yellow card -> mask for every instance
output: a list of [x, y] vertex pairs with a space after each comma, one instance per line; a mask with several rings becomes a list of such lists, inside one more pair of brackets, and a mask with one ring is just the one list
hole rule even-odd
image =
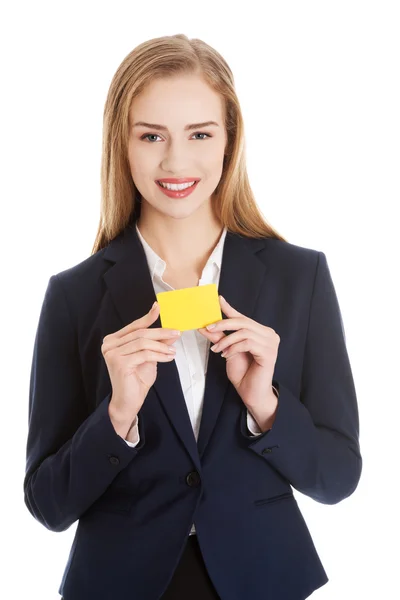
[[160, 318], [162, 327], [166, 328], [177, 329], [181, 331], [203, 328], [210, 324], [223, 318], [222, 316], [216, 284], [209, 284], [163, 292], [156, 294], [157, 300], [160, 306]]

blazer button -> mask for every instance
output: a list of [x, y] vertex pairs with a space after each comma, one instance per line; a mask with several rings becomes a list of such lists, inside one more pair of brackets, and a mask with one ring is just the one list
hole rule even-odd
[[262, 454], [272, 453], [272, 448], [267, 447], [269, 448], [265, 448], [262, 450]]
[[109, 459], [110, 463], [116, 465], [118, 465], [120, 461], [119, 461], [118, 457], [114, 456], [110, 456]]
[[191, 487], [197, 487], [200, 483], [201, 480], [198, 472], [196, 471], [192, 471], [186, 476], [186, 480], [187, 484]]

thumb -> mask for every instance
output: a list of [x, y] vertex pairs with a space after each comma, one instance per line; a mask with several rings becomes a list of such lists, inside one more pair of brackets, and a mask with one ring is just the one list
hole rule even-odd
[[214, 344], [218, 342], [224, 337], [225, 337], [225, 333], [220, 331], [215, 332], [209, 331], [205, 328], [200, 328], [196, 330], [198, 331], [211, 342]]

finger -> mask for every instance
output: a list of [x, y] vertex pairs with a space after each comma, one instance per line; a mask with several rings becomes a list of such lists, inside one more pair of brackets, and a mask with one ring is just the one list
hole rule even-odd
[[[103, 343], [101, 350], [104, 356], [107, 352], [116, 351], [122, 356], [135, 353], [139, 353], [146, 350], [167, 354], [172, 354], [176, 352], [176, 349], [163, 342], [143, 337], [139, 337], [121, 344], [121, 339], [113, 340]], [[125, 339], [129, 338], [125, 335]]]
[[231, 346], [236, 343], [245, 339], [252, 338], [258, 341], [260, 341], [254, 333], [249, 330], [245, 329], [240, 330], [233, 333], [228, 336], [225, 335], [223, 339], [210, 348], [214, 352], [219, 352], [223, 351]]
[[[275, 352], [275, 345], [274, 340], [270, 337], [266, 336], [264, 332], [261, 334], [257, 331], [248, 330], [246, 338], [242, 338], [249, 340], [253, 347], [257, 347], [259, 353], [265, 355], [269, 352]], [[223, 351], [229, 350], [231, 338], [237, 334], [230, 334], [227, 338], [227, 343], [223, 343], [224, 348], [222, 348], [222, 352]], [[217, 351], [221, 351], [220, 347]], [[220, 346], [221, 342], [218, 346]]]
[[117, 337], [120, 337], [138, 329], [149, 326], [158, 318], [159, 312], [159, 304], [155, 303], [146, 314], [127, 325], [116, 333]]
[[249, 353], [260, 366], [265, 366], [269, 364], [275, 358], [275, 353], [265, 345], [248, 338], [237, 343], [228, 348], [222, 353], [224, 358], [230, 358], [239, 353], [244, 352]]
[[108, 349], [120, 346], [139, 338], [153, 339], [155, 340], [162, 339], [165, 344], [173, 344], [180, 336], [180, 332], [174, 336], [172, 329], [156, 328], [147, 328], [149, 329], [141, 328], [133, 331], [122, 336], [118, 336], [111, 334], [104, 337], [103, 341], [103, 345], [106, 344]]
[[139, 338], [119, 347], [119, 353], [122, 355], [131, 354], [135, 352], [152, 351], [158, 353], [167, 354], [171, 354], [176, 353], [176, 349], [162, 342], [145, 338]]
[[148, 362], [164, 362], [171, 361], [175, 359], [174, 353], [167, 353], [154, 351], [149, 349], [127, 353], [130, 357], [131, 364], [135, 366]]
[[167, 354], [146, 350], [144, 351], [135, 353], [134, 355], [136, 360], [135, 361], [135, 365], [142, 364], [148, 362], [163, 362], [172, 361], [176, 358], [174, 354]]
[[202, 334], [210, 341], [214, 344], [218, 342], [226, 336], [227, 335], [223, 332], [215, 332], [217, 333], [210, 332], [205, 328], [199, 328], [198, 331]]
[[126, 334], [130, 339], [134, 339], [138, 337], [144, 337], [148, 339], [161, 339], [165, 342], [171, 341], [175, 341], [181, 337], [182, 333], [180, 330], [176, 330], [168, 328], [142, 328], [134, 331], [128, 334]]
[[225, 358], [231, 357], [239, 353], [247, 352], [251, 354], [255, 358], [262, 358], [263, 354], [263, 346], [259, 344], [248, 338], [243, 340], [230, 346], [224, 350], [221, 354]]
[[230, 318], [221, 320], [211, 324], [206, 327], [208, 331], [214, 333], [218, 331], [232, 331], [237, 330], [243, 328], [256, 329], [251, 326], [251, 320], [246, 317], [237, 317], [235, 318]]

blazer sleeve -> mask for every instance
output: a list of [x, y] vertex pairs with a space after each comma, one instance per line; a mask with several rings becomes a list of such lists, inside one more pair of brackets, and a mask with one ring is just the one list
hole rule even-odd
[[42, 306], [34, 344], [29, 394], [28, 434], [26, 448], [26, 467], [23, 485], [25, 504], [33, 516], [48, 529], [58, 532], [66, 530], [102, 495], [115, 478], [135, 457], [145, 441], [143, 428], [140, 432], [141, 444], [134, 448], [129, 447], [113, 427], [108, 411], [111, 393], [106, 396], [90, 414], [84, 388], [76, 333], [60, 278], [54, 274], [49, 281]]
[[[300, 399], [280, 381], [273, 379], [274, 385], [279, 388], [279, 401], [273, 426], [249, 444], [248, 448], [259, 455], [290, 482], [295, 489], [321, 503], [334, 504], [351, 495], [357, 487], [362, 472], [362, 460], [359, 443], [359, 418], [355, 388], [347, 350], [343, 323], [337, 297], [325, 254], [319, 251], [310, 308], [308, 329], [304, 353]], [[249, 439], [255, 439], [245, 434], [243, 413], [241, 428], [242, 434]]]

